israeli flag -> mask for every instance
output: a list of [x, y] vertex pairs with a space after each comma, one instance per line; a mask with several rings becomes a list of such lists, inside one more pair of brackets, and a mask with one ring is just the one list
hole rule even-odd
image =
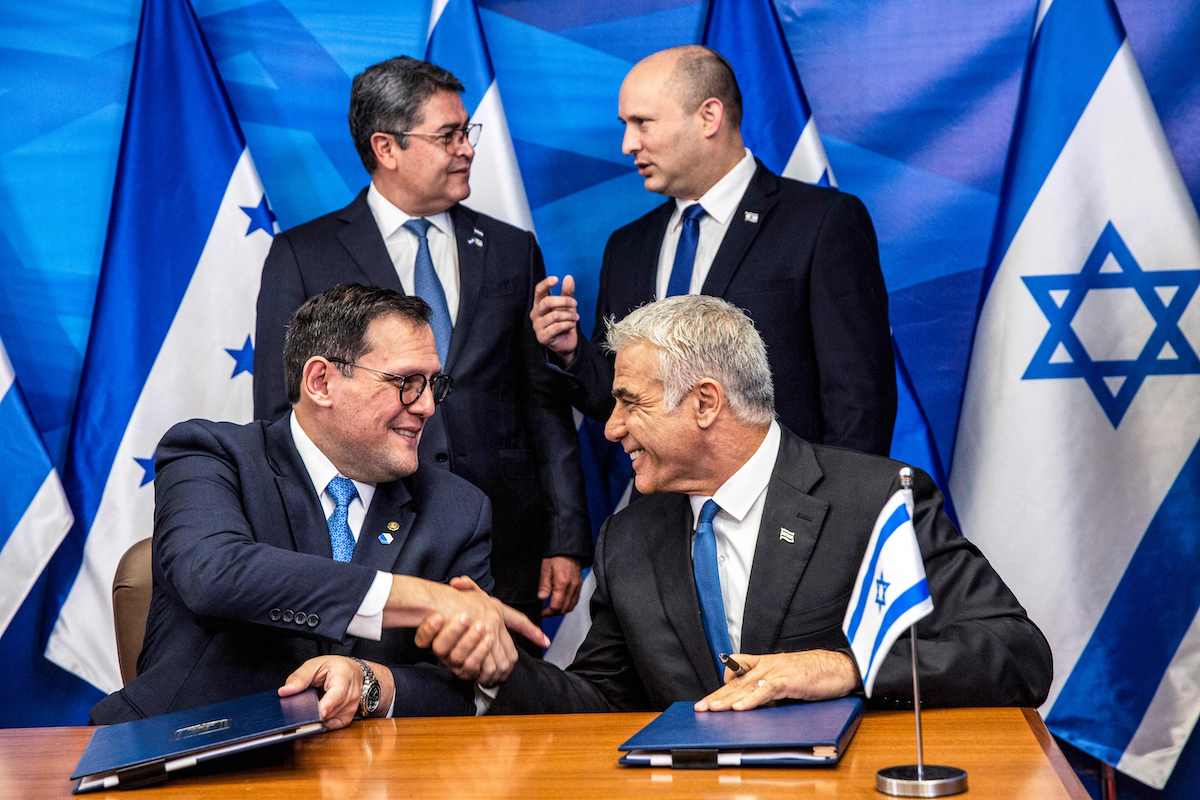
[[1025, 74], [952, 465], [951, 486], [964, 532], [984, 551], [1052, 644], [1056, 674], [1043, 713], [1053, 733], [1151, 786], [1164, 787], [1200, 713], [1200, 582], [1196, 578], [1200, 501], [1200, 313], [1200, 226], [1113, 4], [1082, 0], [1042, 1]]
[[[843, 622], [843, 628], [861, 675], [866, 696], [870, 697], [880, 667], [898, 637], [934, 609], [913, 524], [913, 497], [911, 487], [905, 484], [887, 502], [877, 518], [858, 573]], [[911, 468], [901, 469], [901, 478], [911, 477]]]
[[476, 155], [472, 165], [470, 207], [515, 226], [532, 231], [533, 221], [507, 123], [499, 90], [475, 0], [434, 0], [431, 10], [426, 55], [427, 60], [453, 72], [464, 83], [463, 101], [472, 122], [482, 124]]
[[152, 534], [154, 451], [161, 436], [173, 423], [193, 417], [242, 421], [250, 420], [254, 309], [261, 268], [277, 227], [231, 106], [195, 16], [187, 0], [160, 0], [143, 6], [96, 305], [71, 437], [67, 490], [78, 519], [71, 536], [82, 548], [80, 567], [53, 628], [45, 653], [50, 660], [106, 692], [121, 687], [113, 631], [111, 589], [116, 563], [129, 545]]
[[0, 341], [0, 460], [5, 472], [5, 480], [0, 485], [0, 585], [5, 588], [0, 594], [0, 636], [4, 632], [43, 570], [73, 524], [73, 517], [57, 472], [48, 455], [23, 399], [4, 346]]
[[702, 39], [704, 45], [718, 52], [728, 60], [737, 77], [743, 98], [743, 117], [741, 128], [746, 146], [772, 170], [792, 179], [828, 186], [836, 183], [772, 0], [711, 0]]

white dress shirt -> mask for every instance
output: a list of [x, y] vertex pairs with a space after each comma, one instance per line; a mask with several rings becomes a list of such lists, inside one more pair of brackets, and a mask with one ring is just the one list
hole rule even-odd
[[777, 459], [781, 438], [781, 430], [778, 422], [772, 422], [762, 442], [752, 456], [711, 497], [689, 496], [693, 513], [693, 539], [701, 508], [707, 500], [713, 499], [720, 509], [713, 521], [718, 563], [718, 570], [728, 630], [733, 651], [740, 652], [745, 602], [768, 485]]
[[[328, 458], [312, 441], [300, 425], [293, 412], [290, 416], [290, 429], [294, 443], [322, 505], [326, 521], [333, 513], [336, 503], [326, 490], [330, 481], [340, 473]], [[355, 637], [377, 641], [381, 639], [384, 609], [391, 590], [392, 576], [388, 573], [378, 571], [368, 591], [348, 626], [346, 633]], [[348, 509], [348, 526], [357, 544], [365, 516], [376, 489], [375, 484], [352, 480], [358, 493], [357, 498], [351, 499]]]
[[[367, 204], [374, 218], [405, 293], [414, 295], [414, 267], [419, 241], [416, 234], [402, 226], [413, 217], [394, 205], [381, 194], [372, 181], [367, 194]], [[456, 323], [460, 293], [460, 283], [453, 226], [448, 212], [444, 211], [424, 218], [432, 222], [427, 235], [433, 265], [444, 291], [452, 325]]]
[[682, 212], [689, 206], [698, 201], [707, 212], [699, 221], [699, 240], [694, 262], [689, 294], [699, 294], [730, 223], [756, 170], [756, 163], [750, 149], [745, 149], [744, 158], [696, 201], [676, 200], [676, 207], [669, 221], [660, 249], [656, 286], [656, 300], [665, 296], [682, 228]]

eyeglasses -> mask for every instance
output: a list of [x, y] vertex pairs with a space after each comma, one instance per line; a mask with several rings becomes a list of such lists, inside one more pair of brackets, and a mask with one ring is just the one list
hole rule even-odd
[[329, 361], [343, 366], [359, 368], [377, 375], [398, 389], [402, 406], [408, 407], [414, 404], [420, 397], [428, 384], [435, 405], [444, 401], [453, 391], [453, 381], [450, 375], [440, 373], [428, 378], [421, 373], [403, 376], [375, 369], [339, 359], [329, 357]]
[[443, 133], [430, 133], [415, 131], [380, 131], [397, 137], [406, 136], [415, 136], [427, 139], [433, 142], [438, 142], [447, 150], [461, 147], [464, 141], [470, 144], [473, 148], [477, 146], [481, 135], [482, 123], [470, 123], [460, 128], [453, 129]]

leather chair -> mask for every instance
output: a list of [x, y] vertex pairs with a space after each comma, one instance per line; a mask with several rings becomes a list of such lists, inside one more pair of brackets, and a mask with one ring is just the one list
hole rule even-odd
[[137, 661], [142, 648], [151, 598], [152, 582], [151, 549], [151, 539], [147, 538], [137, 542], [127, 550], [118, 563], [113, 583], [112, 592], [115, 631], [119, 665], [123, 684], [127, 686], [137, 673]]

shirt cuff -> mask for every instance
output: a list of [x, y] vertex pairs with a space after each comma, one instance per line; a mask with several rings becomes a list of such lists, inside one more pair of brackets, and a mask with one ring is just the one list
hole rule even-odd
[[483, 687], [479, 684], [475, 684], [475, 716], [481, 716], [486, 714], [490, 707], [497, 697], [499, 687]]
[[383, 612], [390, 594], [392, 582], [392, 575], [378, 570], [369, 589], [346, 630], [347, 635], [374, 641], [381, 640], [383, 621]]

